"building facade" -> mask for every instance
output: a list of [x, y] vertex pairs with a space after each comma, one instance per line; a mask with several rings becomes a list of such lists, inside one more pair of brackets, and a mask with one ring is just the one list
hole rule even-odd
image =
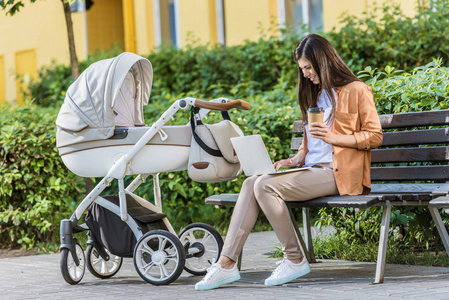
[[[79, 60], [84, 60], [90, 54], [97, 50], [106, 50], [115, 45], [126, 51], [144, 55], [166, 45], [175, 45], [181, 48], [191, 44], [221, 44], [230, 46], [239, 44], [246, 40], [258, 40], [262, 34], [279, 36], [279, 29], [288, 26], [300, 27], [304, 23], [309, 25], [312, 32], [326, 31], [339, 26], [339, 18], [344, 12], [361, 17], [373, 7], [375, 1], [378, 4], [389, 0], [224, 0], [79, 0], [71, 6], [77, 56]], [[8, 100], [21, 104], [23, 100], [22, 92], [31, 78], [36, 77], [38, 68], [53, 63], [68, 64], [70, 60], [66, 27], [61, 0], [41, 0], [34, 3], [25, 2], [25, 6], [13, 16], [6, 16], [3, 10], [0, 15], [0, 104]], [[396, 0], [407, 15], [413, 15], [416, 10], [416, 0]]]

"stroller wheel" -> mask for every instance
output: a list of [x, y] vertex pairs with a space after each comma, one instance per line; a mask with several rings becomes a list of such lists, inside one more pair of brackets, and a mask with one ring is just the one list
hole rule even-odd
[[184, 228], [179, 235], [180, 242], [186, 247], [186, 260], [184, 269], [188, 272], [194, 275], [205, 275], [209, 267], [218, 260], [223, 246], [223, 240], [220, 234], [210, 225], [202, 223], [193, 223]]
[[109, 260], [104, 260], [100, 255], [93, 245], [88, 245], [86, 252], [86, 261], [87, 267], [91, 274], [98, 278], [103, 279], [109, 278], [115, 275], [120, 269], [122, 264], [123, 258], [110, 253], [105, 247], [104, 249], [109, 256]]
[[77, 266], [72, 256], [70, 250], [65, 248], [61, 250], [61, 257], [60, 264], [61, 272], [63, 277], [66, 282], [72, 285], [79, 283], [83, 277], [85, 272], [85, 258], [83, 250], [81, 246], [77, 242], [75, 245], [75, 250], [76, 256], [79, 262]]
[[183, 246], [176, 236], [169, 232], [161, 230], [153, 230], [148, 232], [140, 238], [135, 247], [133, 260], [135, 268], [139, 275], [147, 282], [156, 285], [163, 285], [168, 284], [176, 280], [182, 273], [185, 263], [185, 254]]

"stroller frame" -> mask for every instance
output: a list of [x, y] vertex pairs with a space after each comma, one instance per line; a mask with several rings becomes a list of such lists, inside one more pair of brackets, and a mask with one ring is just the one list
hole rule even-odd
[[[156, 134], [160, 134], [163, 141], [167, 138], [162, 128], [179, 110], [194, 106], [202, 108], [196, 117], [200, 120], [205, 117], [210, 110], [249, 109], [249, 105], [246, 101], [221, 98], [208, 101], [188, 97], [183, 99], [176, 100], [131, 148], [129, 152], [121, 156], [110, 169], [107, 174], [80, 203], [70, 218], [61, 221], [60, 233], [61, 269], [64, 279], [70, 284], [76, 284], [80, 282], [84, 274], [85, 257], [81, 247], [73, 236], [74, 233], [89, 230], [88, 224], [78, 224], [84, 213], [93, 202], [97, 204], [118, 216], [131, 230], [137, 241], [133, 256], [136, 269], [140, 276], [146, 281], [155, 285], [171, 283], [179, 277], [182, 272], [183, 268], [195, 275], [200, 275], [206, 273], [206, 268], [201, 267], [189, 269], [185, 264], [185, 259], [197, 257], [199, 261], [206, 249], [200, 241], [195, 240], [192, 230], [204, 231], [204, 239], [213, 239], [217, 247], [215, 260], [219, 256], [223, 242], [217, 231], [207, 224], [196, 223], [190, 225], [181, 232], [180, 237], [184, 233], [187, 242], [183, 245], [178, 238], [176, 233], [166, 216], [161, 220], [168, 231], [160, 230], [152, 230], [145, 233], [133, 217], [128, 212], [126, 195], [130, 196], [142, 206], [155, 213], [162, 213], [162, 203], [159, 179], [159, 173], [139, 174], [125, 189], [124, 180], [127, 173], [127, 165]], [[109, 261], [112, 255], [107, 249], [102, 247], [90, 233], [88, 243], [88, 257], [93, 257], [93, 253], [104, 263]], [[154, 195], [154, 204], [133, 193], [151, 174], [153, 179]], [[99, 195], [111, 184], [113, 180], [118, 180], [118, 189], [119, 207]], [[121, 264], [121, 257], [115, 256], [116, 263], [114, 270], [94, 271], [93, 275], [102, 278], [109, 278], [117, 272]], [[150, 264], [158, 264], [161, 274], [160, 278], [149, 274]], [[159, 249], [147, 249], [149, 240], [159, 240]], [[169, 261], [176, 261], [177, 265], [171, 270], [167, 270], [164, 266]], [[93, 262], [88, 259], [86, 263], [91, 273], [93, 268]], [[143, 249], [140, 255], [135, 254], [139, 247]], [[153, 251], [150, 259], [145, 251]], [[136, 262], [136, 255], [143, 261]]]

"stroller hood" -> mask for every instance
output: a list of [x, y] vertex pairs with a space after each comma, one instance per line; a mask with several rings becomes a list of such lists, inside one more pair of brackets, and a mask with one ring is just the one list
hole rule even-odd
[[128, 127], [145, 125], [143, 115], [143, 106], [148, 104], [152, 84], [153, 74], [152, 66], [149, 60], [133, 53], [125, 52], [116, 57], [99, 61], [89, 66], [72, 85], [68, 88], [66, 96], [57, 118], [56, 123], [58, 130], [56, 138], [58, 147], [88, 141], [106, 139], [113, 135], [115, 126], [124, 126]]

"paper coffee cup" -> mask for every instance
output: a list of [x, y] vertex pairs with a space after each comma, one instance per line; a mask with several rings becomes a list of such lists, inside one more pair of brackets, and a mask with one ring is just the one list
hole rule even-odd
[[308, 109], [308, 124], [315, 123], [313, 122], [318, 122], [323, 123], [324, 113], [324, 109], [321, 107], [312, 107]]

